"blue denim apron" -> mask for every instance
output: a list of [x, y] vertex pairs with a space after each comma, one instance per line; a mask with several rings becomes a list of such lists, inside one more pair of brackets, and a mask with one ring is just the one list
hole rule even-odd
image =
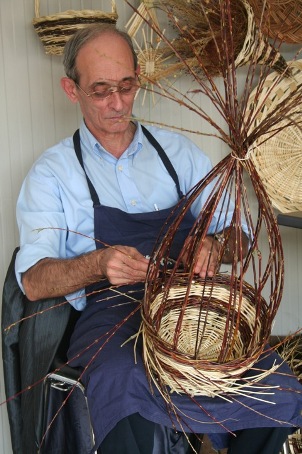
[[[72, 337], [68, 354], [72, 366], [87, 368], [82, 378], [87, 390], [87, 395], [97, 447], [120, 420], [132, 414], [136, 413], [153, 422], [172, 428], [182, 429], [157, 390], [151, 392], [143, 364], [141, 338], [132, 339], [138, 332], [141, 323], [140, 302], [144, 293], [144, 284], [140, 284], [118, 287], [117, 291], [110, 289], [108, 281], [86, 287], [87, 304], [77, 324]], [[225, 428], [232, 431], [248, 428], [279, 426], [276, 422], [261, 415], [260, 413], [289, 422], [296, 426], [302, 425], [300, 410], [302, 406], [302, 397], [298, 394], [274, 389], [271, 396], [265, 396], [266, 400], [274, 402], [274, 405], [242, 397], [235, 398], [244, 404], [205, 397], [197, 398], [200, 407], [187, 396], [173, 395], [173, 402], [182, 411], [183, 429], [188, 432], [203, 433], [212, 433], [211, 438], [217, 449], [226, 446], [229, 435]], [[95, 189], [86, 175], [94, 207], [95, 238], [111, 245], [119, 244], [136, 247], [143, 255], [150, 255], [163, 225], [173, 208], [146, 213], [130, 214], [115, 208], [100, 205]], [[180, 200], [183, 196], [179, 187], [178, 178], [165, 152], [149, 132], [143, 127], [144, 133], [157, 151], [174, 183]], [[177, 234], [173, 254], [175, 258], [194, 222], [193, 216], [189, 213], [184, 220]], [[265, 379], [262, 383], [302, 390], [297, 380], [289, 376], [284, 377], [273, 374]], [[281, 362], [277, 354], [270, 354], [257, 363], [257, 367], [270, 368], [274, 360]], [[79, 160], [84, 170], [80, 147], [79, 131], [74, 136], [75, 149]], [[288, 367], [284, 364], [279, 371], [290, 375]], [[96, 241], [96, 248], [102, 248], [101, 242]], [[252, 407], [251, 411], [245, 407]]]

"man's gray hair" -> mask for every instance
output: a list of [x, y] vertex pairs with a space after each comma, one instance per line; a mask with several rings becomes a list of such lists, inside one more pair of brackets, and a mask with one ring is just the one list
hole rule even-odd
[[104, 34], [111, 33], [124, 39], [129, 46], [130, 49], [133, 56], [134, 68], [136, 71], [138, 63], [137, 56], [133, 46], [132, 40], [128, 34], [118, 29], [112, 24], [101, 23], [99, 24], [91, 25], [77, 31], [67, 42], [64, 48], [63, 63], [66, 75], [77, 83], [79, 83], [79, 76], [76, 65], [76, 59], [81, 48], [90, 41]]

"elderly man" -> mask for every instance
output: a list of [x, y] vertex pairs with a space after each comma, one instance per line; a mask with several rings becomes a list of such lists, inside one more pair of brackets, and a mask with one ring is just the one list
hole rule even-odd
[[[185, 453], [190, 449], [178, 423], [169, 413], [160, 395], [151, 393], [142, 362], [140, 339], [137, 346], [137, 362], [133, 361], [133, 341], [123, 344], [137, 332], [140, 324], [139, 301], [142, 296], [148, 265], [148, 259], [160, 230], [172, 209], [187, 192], [210, 171], [211, 165], [206, 155], [184, 136], [154, 127], [145, 128], [133, 119], [132, 110], [138, 83], [139, 70], [135, 53], [128, 35], [111, 26], [98, 25], [84, 29], [76, 33], [66, 45], [64, 56], [65, 76], [60, 83], [71, 102], [79, 103], [83, 116], [80, 128], [73, 136], [46, 151], [33, 166], [22, 187], [17, 209], [21, 248], [16, 261], [16, 271], [21, 287], [31, 301], [64, 295], [76, 309], [83, 311], [71, 339], [69, 357], [73, 366], [87, 367], [84, 377], [97, 446], [101, 453], [153, 454], [174, 452]], [[238, 430], [237, 437], [231, 437], [229, 453], [277, 454], [293, 424], [276, 429], [271, 417], [258, 420], [244, 408], [248, 401], [236, 405], [217, 399], [200, 399], [199, 407], [186, 396], [176, 396], [175, 401], [187, 432], [226, 434], [221, 421], [233, 431]], [[206, 240], [196, 263], [195, 272], [201, 277], [214, 272], [221, 244], [214, 234], [214, 226], [210, 226]], [[209, 194], [209, 188], [202, 195], [177, 232], [177, 244], [182, 245]], [[291, 408], [290, 422], [295, 423], [296, 399], [285, 393], [284, 398]], [[224, 262], [231, 261], [234, 244], [231, 234]], [[231, 212], [220, 217], [220, 231], [230, 220]], [[266, 413], [261, 406], [254, 411]], [[209, 250], [213, 251], [208, 265]], [[212, 415], [218, 423], [213, 425]], [[43, 227], [55, 227], [37, 231]], [[249, 242], [245, 239], [244, 250]]]

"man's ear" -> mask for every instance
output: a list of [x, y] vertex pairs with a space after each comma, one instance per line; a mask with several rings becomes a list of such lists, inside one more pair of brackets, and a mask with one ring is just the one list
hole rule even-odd
[[78, 97], [75, 82], [71, 79], [67, 77], [63, 77], [61, 80], [61, 86], [67, 95], [70, 100], [74, 103], [78, 102]]

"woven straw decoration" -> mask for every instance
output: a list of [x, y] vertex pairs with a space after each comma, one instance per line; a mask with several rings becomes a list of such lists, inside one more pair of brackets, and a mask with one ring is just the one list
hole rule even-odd
[[[157, 14], [156, 2], [148, 0], [142, 0], [139, 6], [126, 24], [127, 33], [131, 36], [137, 56], [140, 67], [140, 86], [145, 90], [142, 99], [142, 106], [144, 104], [147, 94], [151, 95], [154, 105], [155, 101], [154, 84], [160, 81], [165, 84], [170, 84], [168, 78], [172, 76], [174, 80], [181, 75], [185, 65], [179, 61], [175, 61], [175, 57], [174, 53], [167, 45], [163, 45], [163, 40], [157, 36], [153, 29], [146, 25], [146, 21], [150, 21], [155, 29], [161, 29], [158, 21]], [[139, 30], [141, 33], [141, 39], [137, 38]]]
[[134, 38], [138, 32], [144, 25], [146, 20], [151, 20], [154, 25], [159, 28], [158, 18], [156, 13], [155, 2], [151, 0], [141, 0], [140, 5], [130, 18], [128, 22], [127, 22], [125, 26], [129, 35]]
[[33, 19], [33, 23], [35, 30], [44, 46], [45, 54], [62, 55], [64, 47], [69, 38], [79, 29], [91, 24], [98, 23], [111, 23], [115, 24], [118, 18], [116, 10], [115, 1], [111, 1], [112, 8], [111, 12], [106, 12], [98, 10], [81, 10], [77, 11], [73, 10], [69, 10], [52, 15], [40, 17], [40, 0], [35, 0], [35, 18]]
[[[301, 117], [301, 108], [295, 108], [289, 116], [281, 121], [277, 127], [282, 129], [276, 134], [269, 132], [256, 143], [251, 155], [252, 160], [271, 200], [273, 205], [282, 212], [302, 211], [302, 140]], [[302, 60], [290, 63], [293, 73], [292, 77], [284, 78], [280, 79], [278, 73], [274, 72], [268, 76], [261, 90], [261, 103], [265, 98], [265, 104], [258, 114], [253, 126], [256, 127], [262, 121], [288, 97], [292, 93], [294, 93], [298, 86], [302, 84]], [[249, 104], [253, 106], [257, 88], [252, 93], [249, 100]]]
[[256, 21], [263, 32], [268, 36], [274, 39], [277, 37], [284, 42], [291, 43], [302, 43], [302, 0], [266, 0], [264, 12], [263, 9], [265, 3], [258, 0], [248, 0], [254, 11]]

